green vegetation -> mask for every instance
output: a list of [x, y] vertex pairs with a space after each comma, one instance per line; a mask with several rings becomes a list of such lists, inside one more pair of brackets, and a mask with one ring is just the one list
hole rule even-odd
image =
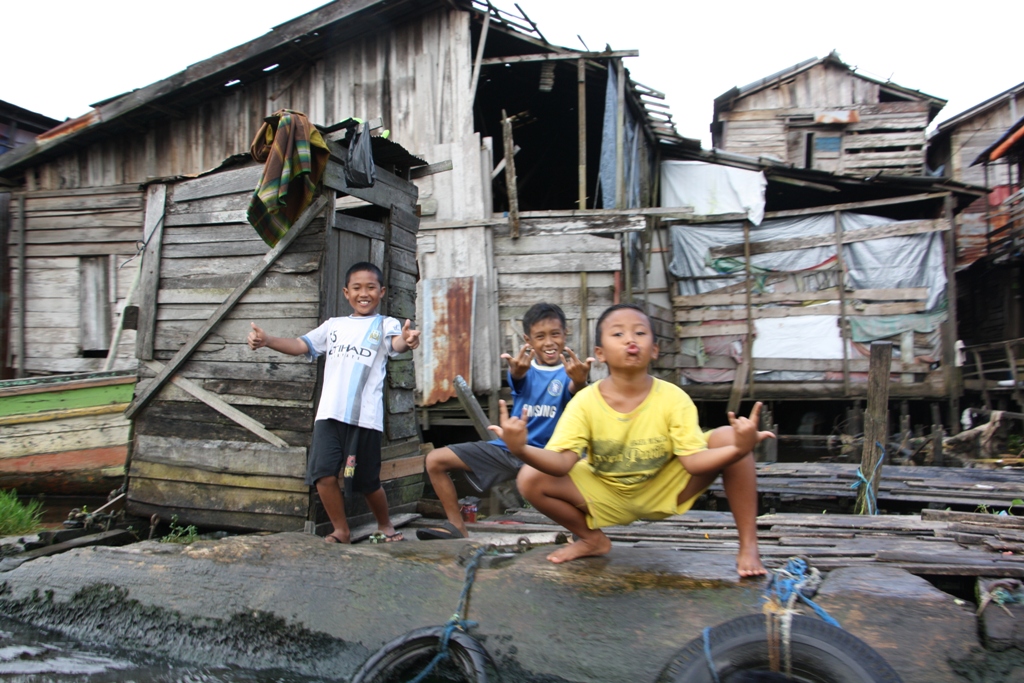
[[22, 503], [18, 498], [15, 490], [0, 491], [0, 536], [8, 536], [33, 533], [41, 527], [42, 505], [39, 500], [32, 500], [27, 503]]
[[159, 541], [163, 543], [170, 543], [189, 544], [197, 540], [199, 535], [196, 527], [192, 525], [184, 527], [177, 524], [178, 517], [176, 515], [172, 517], [170, 528], [170, 532]]

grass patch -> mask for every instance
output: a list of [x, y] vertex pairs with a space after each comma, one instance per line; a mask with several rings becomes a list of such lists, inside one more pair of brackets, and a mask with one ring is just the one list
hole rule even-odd
[[0, 536], [8, 536], [33, 533], [41, 528], [42, 505], [40, 501], [34, 500], [24, 503], [18, 499], [16, 491], [15, 490], [0, 491]]
[[177, 524], [178, 518], [175, 514], [171, 521], [169, 534], [160, 539], [160, 542], [167, 543], [190, 544], [198, 539], [198, 533], [197, 529], [193, 524], [186, 527]]

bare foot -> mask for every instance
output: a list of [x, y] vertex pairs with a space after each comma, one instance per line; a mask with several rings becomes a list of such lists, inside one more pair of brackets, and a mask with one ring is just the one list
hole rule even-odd
[[582, 538], [560, 548], [547, 556], [548, 560], [554, 563], [562, 563], [589, 556], [600, 556], [608, 553], [611, 548], [611, 542], [603, 532], [598, 532], [598, 534], [586, 539]]
[[739, 575], [744, 578], [748, 577], [765, 576], [767, 572], [761, 561], [757, 547], [741, 546], [737, 556], [737, 570]]
[[331, 543], [350, 544], [350, 536], [348, 532], [344, 532], [334, 531], [334, 532], [324, 537], [325, 542]]

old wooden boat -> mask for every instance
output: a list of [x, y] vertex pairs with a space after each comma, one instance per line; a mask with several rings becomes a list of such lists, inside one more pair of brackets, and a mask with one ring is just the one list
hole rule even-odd
[[132, 423], [122, 415], [132, 397], [136, 378], [135, 372], [118, 371], [28, 378], [0, 382], [0, 489], [15, 489], [22, 494], [44, 493], [66, 495], [105, 494], [122, 485]]

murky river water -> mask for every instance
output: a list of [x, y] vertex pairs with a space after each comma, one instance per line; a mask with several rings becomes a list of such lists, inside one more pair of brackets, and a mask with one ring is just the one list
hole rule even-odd
[[278, 670], [251, 671], [238, 668], [185, 665], [159, 658], [147, 657], [144, 653], [115, 650], [101, 646], [80, 643], [56, 634], [48, 633], [0, 618], [0, 681], [17, 683], [115, 683], [327, 683], [332, 679], [316, 678]]

